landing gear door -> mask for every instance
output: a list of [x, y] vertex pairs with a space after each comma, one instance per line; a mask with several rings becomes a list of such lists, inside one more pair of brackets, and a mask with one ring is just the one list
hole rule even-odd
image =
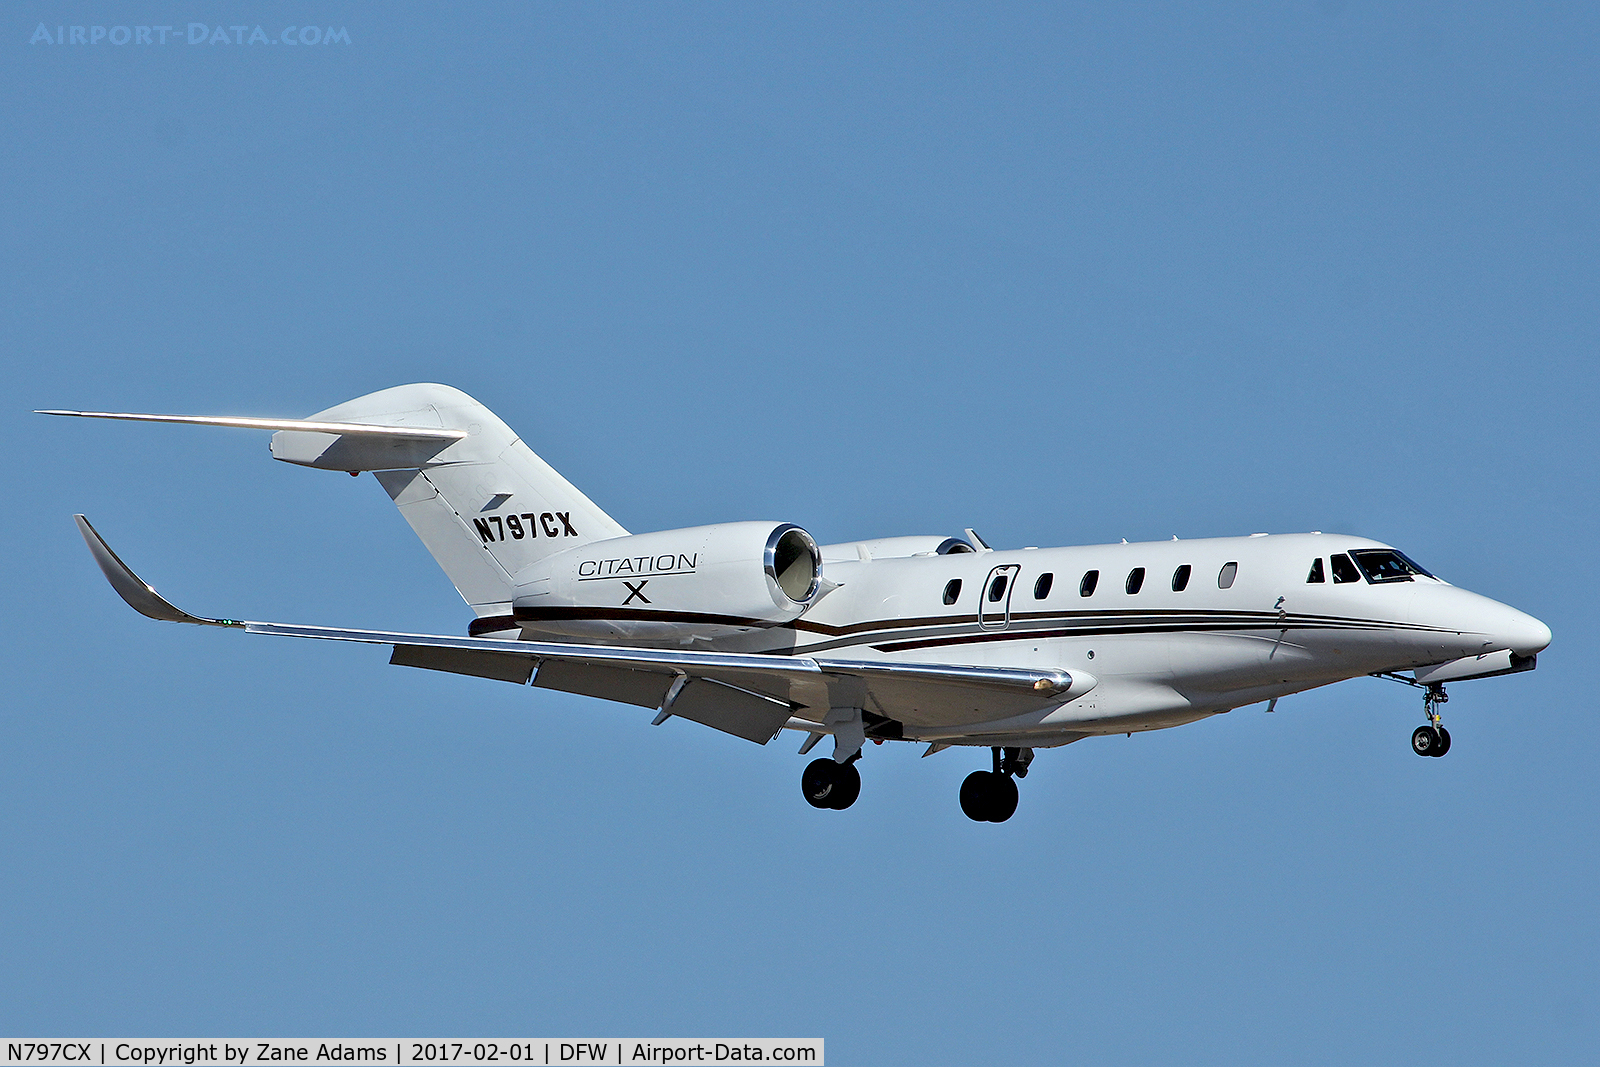
[[993, 630], [1004, 629], [1009, 625], [1009, 608], [1016, 577], [1021, 565], [1009, 564], [994, 567], [989, 573], [980, 592], [979, 611], [980, 628]]

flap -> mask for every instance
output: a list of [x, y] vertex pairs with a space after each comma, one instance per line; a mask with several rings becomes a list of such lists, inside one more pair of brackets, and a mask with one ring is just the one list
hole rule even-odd
[[503, 652], [486, 652], [396, 644], [390, 660], [390, 664], [415, 667], [511, 682], [518, 684], [527, 684], [537, 661], [529, 656]]
[[647, 708], [660, 708], [675, 676], [668, 673], [550, 658], [543, 661], [533, 682], [535, 686], [626, 703]]
[[[672, 714], [760, 744], [768, 743], [790, 718], [791, 707], [781, 700], [705, 677], [694, 676], [681, 688], [670, 709]], [[535, 686], [611, 700], [649, 708], [662, 708], [677, 674], [554, 658], [544, 659], [533, 682]]]
[[670, 709], [673, 714], [763, 745], [776, 736], [790, 718], [791, 710], [788, 704], [706, 678], [695, 678], [684, 687]]

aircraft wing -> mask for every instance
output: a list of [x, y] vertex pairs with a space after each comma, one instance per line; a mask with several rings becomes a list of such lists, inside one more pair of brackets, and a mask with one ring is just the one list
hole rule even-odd
[[1091, 676], [1063, 671], [881, 661], [832, 660], [774, 654], [751, 654], [504, 640], [282, 624], [195, 616], [176, 608], [125, 565], [83, 515], [74, 516], [89, 549], [115, 591], [134, 609], [153, 619], [232, 628], [251, 633], [393, 646], [391, 663], [533, 685], [659, 709], [764, 745], [788, 724], [804, 729], [822, 723], [831, 707], [857, 707], [899, 722], [935, 725], [987, 722], [1042, 710], [1076, 698], [1096, 683]]

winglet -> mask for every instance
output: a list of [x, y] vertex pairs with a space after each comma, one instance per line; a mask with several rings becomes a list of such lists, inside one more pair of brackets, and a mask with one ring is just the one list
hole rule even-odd
[[74, 519], [95, 560], [118, 595], [138, 612], [152, 619], [204, 625], [235, 626], [242, 624], [229, 620], [212, 620], [193, 616], [172, 605], [133, 572], [114, 552], [82, 514], [75, 514]]

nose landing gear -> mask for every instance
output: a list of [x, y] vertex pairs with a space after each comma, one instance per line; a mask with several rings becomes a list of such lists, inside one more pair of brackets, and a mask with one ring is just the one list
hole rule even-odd
[[1443, 726], [1437, 706], [1449, 700], [1442, 684], [1435, 683], [1427, 686], [1424, 694], [1425, 712], [1430, 724], [1417, 728], [1412, 735], [1412, 750], [1422, 756], [1442, 757], [1450, 748], [1450, 734]]
[[993, 771], [975, 771], [964, 780], [960, 792], [960, 802], [963, 812], [973, 821], [1003, 823], [1014, 814], [1019, 802], [1019, 794], [1015, 779], [1025, 777], [1033, 756], [1032, 748], [991, 748], [993, 760]]
[[1380, 672], [1372, 676], [1402, 683], [1424, 691], [1424, 706], [1428, 724], [1418, 728], [1413, 732], [1411, 740], [1413, 751], [1420, 756], [1441, 757], [1449, 751], [1451, 741], [1449, 732], [1443, 727], [1438, 707], [1449, 700], [1442, 683], [1424, 683], [1390, 672]]

